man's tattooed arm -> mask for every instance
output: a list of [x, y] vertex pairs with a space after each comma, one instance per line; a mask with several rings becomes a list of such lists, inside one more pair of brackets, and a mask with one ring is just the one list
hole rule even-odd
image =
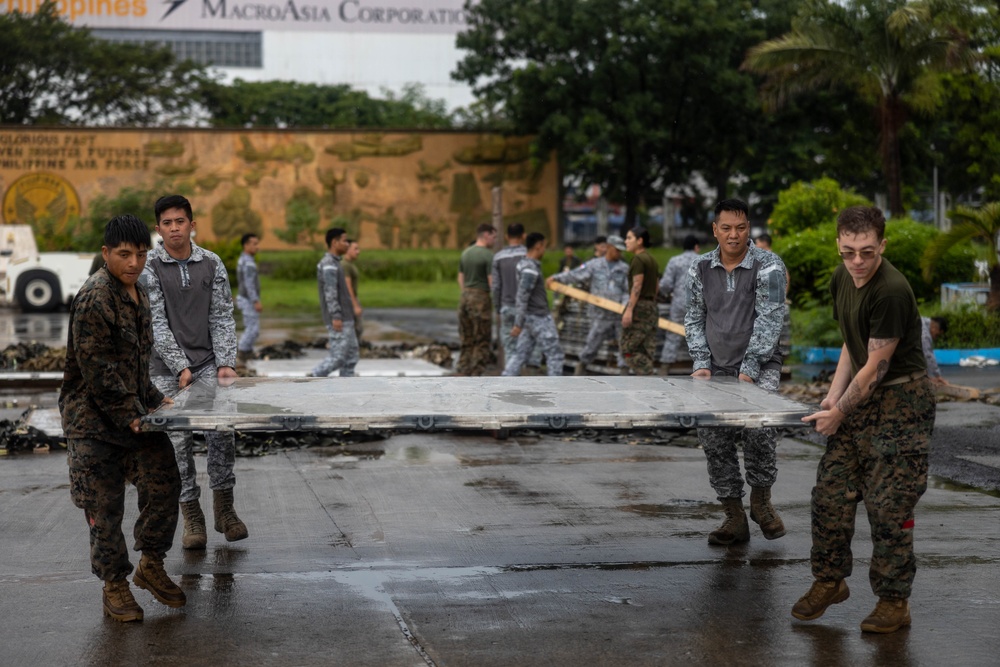
[[870, 339], [868, 346], [868, 363], [861, 369], [851, 382], [844, 394], [837, 402], [837, 408], [846, 415], [851, 413], [856, 407], [869, 397], [882, 381], [888, 372], [890, 359], [900, 339], [895, 337], [890, 339]]

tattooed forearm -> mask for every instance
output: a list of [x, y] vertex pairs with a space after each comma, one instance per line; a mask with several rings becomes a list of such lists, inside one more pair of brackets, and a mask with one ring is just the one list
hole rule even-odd
[[901, 339], [897, 338], [881, 339], [873, 338], [868, 341], [868, 351], [869, 353], [897, 342]]
[[879, 385], [886, 375], [889, 368], [889, 364], [887, 360], [881, 360], [876, 367], [876, 376], [869, 386], [869, 394]]
[[864, 398], [862, 390], [856, 378], [853, 379], [845, 392], [837, 402], [836, 407], [844, 414], [850, 414]]

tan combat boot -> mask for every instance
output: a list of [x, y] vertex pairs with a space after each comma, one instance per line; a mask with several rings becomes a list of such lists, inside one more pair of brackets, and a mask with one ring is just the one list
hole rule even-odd
[[169, 578], [164, 569], [162, 560], [143, 554], [133, 579], [134, 584], [148, 591], [160, 602], [169, 607], [183, 607], [186, 603], [186, 597], [183, 591]]
[[215, 530], [225, 535], [227, 541], [238, 541], [248, 537], [248, 531], [246, 525], [240, 520], [235, 511], [234, 506], [233, 489], [213, 491], [213, 500], [215, 524]]
[[911, 624], [911, 619], [908, 601], [904, 599], [898, 599], [880, 598], [871, 614], [863, 620], [860, 627], [863, 632], [882, 633], [891, 633]]
[[791, 612], [792, 616], [800, 620], [807, 621], [814, 620], [822, 616], [830, 605], [839, 603], [848, 599], [850, 595], [849, 589], [844, 579], [833, 581], [814, 581], [810, 589], [793, 607]]
[[199, 499], [191, 501], [181, 502], [180, 505], [183, 517], [183, 524], [182, 545], [184, 549], [193, 550], [200, 550], [206, 548], [207, 539], [205, 517], [200, 507]]
[[708, 540], [711, 545], [728, 545], [738, 543], [744, 543], [749, 541], [749, 526], [741, 498], [731, 498], [722, 500], [726, 515], [726, 519], [720, 527], [709, 534]]
[[770, 488], [758, 488], [754, 487], [751, 491], [750, 510], [750, 518], [760, 526], [762, 532], [766, 539], [771, 540], [779, 538], [785, 535], [785, 528], [782, 520], [773, 507], [770, 500], [771, 492]]
[[582, 362], [578, 362], [575, 367], [574, 376], [584, 376], [587, 374], [585, 364]]
[[134, 599], [127, 579], [118, 581], [106, 581], [103, 590], [103, 606], [104, 614], [117, 621], [126, 622], [139, 621], [143, 620], [143, 610]]

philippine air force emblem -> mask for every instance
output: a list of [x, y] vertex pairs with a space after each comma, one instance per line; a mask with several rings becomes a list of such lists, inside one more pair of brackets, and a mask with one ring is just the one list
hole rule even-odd
[[3, 219], [6, 224], [32, 224], [37, 221], [46, 220], [60, 225], [64, 224], [71, 218], [79, 215], [80, 211], [79, 197], [71, 184], [63, 178], [52, 174], [36, 173], [22, 176], [13, 182], [4, 194], [2, 204]]

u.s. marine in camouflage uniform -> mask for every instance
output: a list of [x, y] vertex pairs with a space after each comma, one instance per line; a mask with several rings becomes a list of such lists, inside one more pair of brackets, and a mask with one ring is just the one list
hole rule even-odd
[[[142, 278], [150, 299], [155, 348], [150, 363], [150, 370], [154, 384], [166, 395], [173, 396], [196, 380], [212, 382], [234, 380], [237, 346], [232, 294], [226, 268], [219, 256], [200, 247], [190, 239], [195, 227], [190, 201], [178, 194], [161, 197], [155, 204], [156, 228], [162, 239], [150, 253]], [[247, 528], [237, 515], [233, 505], [235, 443], [233, 432], [208, 431], [204, 433], [207, 449], [207, 471], [213, 495], [215, 530], [224, 534], [228, 542], [248, 537]], [[207, 539], [193, 452], [192, 432], [172, 432], [170, 438], [173, 444], [182, 481], [180, 502], [184, 521], [182, 545], [185, 549], [204, 549]]]
[[169, 400], [150, 382], [149, 361], [153, 346], [149, 300], [143, 285], [137, 284], [151, 241], [146, 225], [132, 216], [120, 216], [107, 223], [102, 253], [106, 265], [91, 276], [77, 294], [71, 306], [64, 377], [59, 399], [63, 430], [67, 438], [70, 490], [74, 505], [84, 510], [90, 533], [91, 571], [105, 583], [103, 597], [104, 613], [119, 621], [142, 620], [143, 612], [133, 598], [126, 577], [132, 570], [122, 529], [126, 485], [131, 482], [138, 491], [139, 514], [134, 528], [135, 550], [142, 553], [134, 583], [151, 591], [158, 600], [174, 608], [185, 605], [185, 596], [163, 571], [163, 559], [171, 547], [177, 523], [180, 480], [173, 450], [165, 433], [140, 432], [139, 419]]
[[915, 506], [927, 487], [928, 455], [936, 408], [921, 345], [921, 322], [915, 298], [906, 278], [883, 257], [885, 218], [877, 207], [857, 206], [844, 209], [838, 217], [838, 247], [844, 263], [835, 270], [831, 283], [835, 315], [845, 342], [831, 387], [818, 412], [803, 419], [828, 438], [812, 494], [812, 587], [793, 607], [792, 616], [804, 621], [820, 617], [829, 605], [848, 599], [849, 591], [845, 580], [852, 572], [851, 544], [858, 502], [865, 503], [873, 546], [869, 572], [871, 588], [879, 599], [873, 612], [860, 623], [863, 632], [889, 633], [910, 624], [909, 598], [916, 569], [913, 545]]
[[342, 260], [350, 246], [344, 228], [333, 228], [327, 231], [326, 238], [328, 249], [317, 265], [317, 280], [322, 317], [329, 333], [329, 347], [327, 356], [309, 373], [314, 377], [327, 377], [335, 370], [339, 370], [340, 378], [353, 377], [360, 357], [357, 335], [354, 324], [354, 312]]
[[558, 332], [549, 309], [540, 260], [545, 251], [545, 236], [534, 231], [526, 237], [526, 255], [517, 265], [518, 290], [516, 300], [515, 324], [510, 334], [519, 341], [515, 352], [507, 362], [501, 376], [517, 376], [530, 357], [536, 344], [541, 348], [549, 376], [559, 376], [563, 374], [564, 354], [559, 342]]
[[[720, 246], [700, 257], [691, 265], [688, 309], [685, 318], [686, 338], [696, 378], [731, 377], [773, 392], [778, 388], [782, 360], [777, 351], [784, 311], [785, 267], [776, 254], [755, 247], [749, 241], [750, 228], [746, 203], [736, 199], [726, 199], [717, 204], [713, 232]], [[698, 429], [698, 438], [705, 452], [710, 482], [726, 512], [725, 522], [708, 536], [711, 544], [725, 545], [749, 541], [749, 527], [743, 505], [744, 479], [741, 475], [737, 447], [742, 443], [747, 481], [751, 487], [751, 519], [758, 523], [766, 539], [777, 539], [785, 534], [784, 524], [770, 502], [771, 488], [776, 478], [776, 431], [768, 428], [752, 429]]]
[[[620, 236], [613, 235], [607, 238], [605, 256], [592, 258], [577, 268], [551, 276], [546, 283], [556, 282], [567, 284], [589, 284], [589, 293], [623, 304], [628, 301], [628, 287], [629, 265], [621, 260], [621, 253], [626, 247]], [[587, 365], [593, 362], [601, 345], [607, 340], [618, 341], [621, 335], [621, 315], [589, 303], [587, 311], [590, 325], [584, 347], [580, 354], [575, 374], [583, 376]], [[626, 368], [625, 360], [619, 345], [617, 359], [619, 369]]]
[[633, 253], [629, 269], [629, 297], [622, 318], [622, 331], [620, 347], [631, 372], [637, 375], [652, 375], [654, 371], [656, 333], [659, 315], [655, 302], [659, 269], [657, 261], [648, 251], [650, 240], [649, 231], [641, 227], [635, 227], [626, 233], [625, 244], [629, 252]]
[[496, 228], [484, 222], [477, 227], [475, 243], [461, 253], [458, 277], [461, 294], [458, 312], [460, 344], [460, 350], [456, 371], [458, 375], [482, 376], [492, 357], [490, 346], [491, 342], [492, 316], [491, 289], [493, 252], [489, 249], [493, 246], [496, 236]]

